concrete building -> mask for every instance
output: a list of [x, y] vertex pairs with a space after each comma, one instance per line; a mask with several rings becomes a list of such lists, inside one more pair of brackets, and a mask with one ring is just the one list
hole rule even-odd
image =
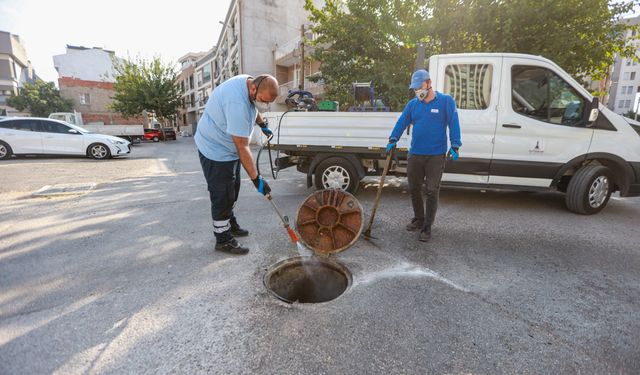
[[[236, 74], [258, 75], [264, 73], [274, 74], [281, 84], [281, 94], [275, 103], [283, 103], [289, 88], [297, 88], [304, 80], [295, 74], [301, 73], [300, 65], [300, 42], [303, 28], [308, 24], [308, 14], [304, 7], [305, 0], [260, 1], [256, 0], [232, 0], [224, 22], [224, 26], [219, 37], [213, 67], [213, 88]], [[305, 77], [317, 70], [317, 64], [306, 65]], [[307, 81], [305, 88], [311, 88], [317, 91], [312, 84]], [[320, 7], [324, 1], [314, 1]]]
[[5, 31], [0, 31], [0, 115], [19, 116], [29, 115], [29, 113], [21, 112], [14, 108], [10, 107], [6, 104], [6, 99], [10, 96], [19, 94], [19, 88], [26, 83], [34, 83], [38, 78], [27, 56], [26, 50], [20, 37]]
[[186, 131], [193, 135], [199, 118], [198, 113], [198, 107], [196, 97], [197, 90], [195, 72], [196, 64], [199, 59], [207, 53], [205, 52], [190, 52], [183, 56], [178, 60], [181, 65], [181, 70], [178, 76], [178, 84], [182, 93], [182, 107], [179, 109], [177, 125], [181, 131]]
[[[614, 58], [614, 63], [611, 76], [611, 83], [609, 91], [609, 99], [607, 103], [607, 107], [617, 113], [622, 114], [628, 113], [629, 111], [640, 112], [638, 105], [638, 99], [640, 96], [640, 66], [638, 62], [627, 58], [621, 58], [618, 54]], [[630, 40], [636, 37], [635, 31], [628, 30], [626, 36], [630, 43], [634, 45], [637, 50], [640, 46], [638, 41]], [[628, 25], [636, 25], [640, 24], [640, 16], [624, 20]]]
[[81, 112], [85, 123], [120, 124], [141, 124], [145, 121], [140, 117], [127, 118], [112, 110], [109, 106], [114, 102], [111, 98], [115, 92], [113, 86], [116, 74], [113, 63], [121, 60], [115, 56], [115, 52], [96, 47], [90, 48], [67, 45], [65, 54], [53, 56], [54, 65], [59, 75], [58, 82], [61, 96], [71, 100], [75, 111]]

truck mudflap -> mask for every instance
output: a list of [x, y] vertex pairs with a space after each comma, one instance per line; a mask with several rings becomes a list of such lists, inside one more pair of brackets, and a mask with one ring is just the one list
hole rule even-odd
[[634, 176], [630, 176], [630, 183], [628, 187], [625, 191], [621, 191], [620, 194], [621, 197], [631, 197], [640, 196], [640, 162], [628, 162], [628, 164], [633, 171]]

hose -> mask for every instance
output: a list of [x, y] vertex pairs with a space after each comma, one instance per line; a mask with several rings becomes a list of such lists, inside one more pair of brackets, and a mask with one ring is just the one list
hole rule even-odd
[[[270, 146], [270, 142], [274, 136], [273, 134], [268, 137], [266, 142], [262, 144], [262, 146], [259, 150], [256, 159], [256, 169], [259, 176], [261, 174], [259, 164], [261, 154], [265, 147], [267, 147], [268, 151], [271, 174], [273, 179], [276, 180], [279, 172], [279, 168], [274, 168]], [[279, 120], [278, 125], [276, 129], [277, 135], [277, 141], [276, 145], [279, 145], [281, 124], [283, 119], [289, 112], [294, 112], [290, 109], [283, 113]], [[277, 150], [276, 157], [277, 161], [280, 155], [280, 150]]]

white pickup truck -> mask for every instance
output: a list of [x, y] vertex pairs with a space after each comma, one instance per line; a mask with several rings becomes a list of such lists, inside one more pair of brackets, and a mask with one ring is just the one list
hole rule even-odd
[[[459, 159], [446, 164], [442, 185], [525, 190], [554, 190], [565, 192], [567, 209], [580, 214], [596, 214], [606, 205], [612, 192], [619, 191], [621, 197], [640, 196], [640, 124], [610, 111], [569, 75], [553, 62], [542, 57], [520, 54], [481, 53], [431, 56], [429, 69], [436, 90], [452, 95], [458, 105], [462, 140]], [[390, 132], [401, 113], [333, 112], [272, 112], [265, 115], [276, 132], [271, 148], [287, 155], [277, 160], [279, 169], [295, 165], [299, 171], [306, 173], [309, 188], [314, 178], [317, 188], [339, 188], [355, 192], [362, 178], [369, 175], [379, 175], [383, 169], [384, 151]], [[406, 173], [406, 158], [411, 135], [404, 133], [398, 145], [399, 162], [393, 164], [391, 174], [402, 175]]]
[[73, 125], [79, 126], [93, 133], [100, 134], [110, 135], [125, 139], [132, 143], [140, 143], [144, 135], [144, 129], [143, 125], [105, 125], [102, 123], [95, 123], [84, 124], [81, 112], [61, 112], [51, 113], [48, 118], [66, 122]]

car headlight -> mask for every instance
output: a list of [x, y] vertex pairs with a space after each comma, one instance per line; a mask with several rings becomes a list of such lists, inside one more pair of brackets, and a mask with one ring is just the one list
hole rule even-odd
[[126, 141], [122, 140], [122, 141], [120, 140], [108, 139], [109, 142], [113, 144], [126, 144]]

